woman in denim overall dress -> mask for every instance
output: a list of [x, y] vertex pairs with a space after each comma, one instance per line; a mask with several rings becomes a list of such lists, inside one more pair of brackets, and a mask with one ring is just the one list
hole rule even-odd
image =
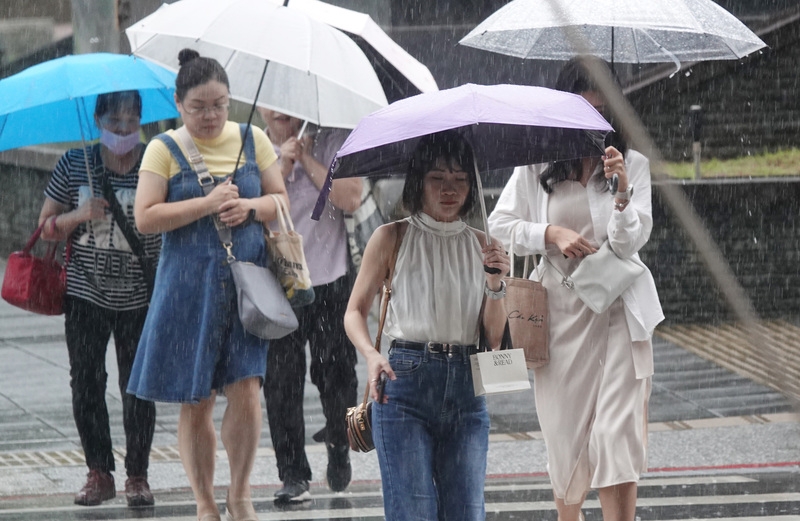
[[[142, 231], [163, 233], [163, 247], [154, 292], [127, 391], [147, 400], [181, 403], [178, 431], [180, 455], [197, 503], [197, 517], [202, 521], [216, 521], [220, 519], [214, 496], [214, 467], [217, 443], [212, 414], [217, 393], [225, 394], [227, 403], [220, 434], [229, 457], [231, 481], [227, 496], [227, 519], [241, 521], [257, 519], [252, 503], [249, 479], [260, 437], [262, 418], [260, 388], [265, 374], [268, 342], [246, 332], [238, 317], [235, 286], [213, 218], [232, 229], [233, 255], [239, 260], [266, 266], [267, 256], [261, 222], [276, 218], [275, 202], [268, 194], [287, 196], [273, 147], [261, 129], [244, 127], [228, 121], [229, 91], [227, 76], [218, 62], [186, 49], [179, 54], [181, 65], [176, 81], [176, 102], [185, 126], [215, 181], [213, 190], [206, 196], [181, 144], [181, 129], [160, 135], [148, 145], [142, 164], [135, 208], [136, 225]], [[238, 156], [244, 140], [244, 159]]]

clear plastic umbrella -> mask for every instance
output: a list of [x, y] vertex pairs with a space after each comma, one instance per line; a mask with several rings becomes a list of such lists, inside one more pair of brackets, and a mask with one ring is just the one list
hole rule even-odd
[[172, 4], [166, 4], [126, 30], [134, 54], [148, 59], [175, 71], [178, 67], [177, 56], [182, 48], [196, 49], [201, 55], [217, 59], [227, 71], [231, 82], [231, 98], [276, 110], [322, 126], [353, 129], [361, 117], [387, 104], [386, 96], [373, 68], [361, 49], [344, 33], [297, 10], [264, 0], [181, 0]]
[[526, 59], [567, 60], [578, 54], [590, 54], [614, 63], [651, 63], [674, 62], [680, 69], [680, 62], [690, 62], [741, 58], [767, 45], [734, 16], [711, 0], [513, 0], [490, 16], [460, 40], [459, 44]]

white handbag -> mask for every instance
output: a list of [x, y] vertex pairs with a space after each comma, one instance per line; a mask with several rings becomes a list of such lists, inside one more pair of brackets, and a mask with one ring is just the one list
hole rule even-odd
[[562, 286], [574, 291], [583, 302], [593, 311], [598, 314], [602, 313], [640, 276], [647, 270], [646, 266], [638, 259], [633, 257], [624, 259], [616, 255], [606, 240], [595, 253], [585, 256], [576, 269], [568, 276], [561, 273], [548, 258], [548, 263], [562, 278], [561, 282]]

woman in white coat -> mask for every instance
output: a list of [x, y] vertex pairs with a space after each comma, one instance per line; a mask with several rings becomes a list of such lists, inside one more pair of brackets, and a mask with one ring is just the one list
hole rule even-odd
[[[548, 453], [548, 465], [559, 521], [579, 521], [584, 498], [590, 489], [597, 489], [605, 521], [634, 521], [639, 474], [646, 470], [647, 410], [653, 372], [652, 331], [663, 317], [652, 275], [646, 269], [605, 312], [598, 314], [589, 309], [571, 289], [561, 285], [562, 274], [571, 274], [585, 256], [595, 253], [605, 240], [621, 258], [635, 257], [650, 237], [652, 223], [649, 161], [642, 155], [621, 145], [607, 147], [603, 156], [516, 168], [489, 219], [490, 233], [509, 247], [514, 236], [514, 251], [521, 255], [542, 254], [544, 258], [539, 272], [548, 295], [551, 363], [535, 370], [534, 384], [537, 410]], [[561, 72], [555, 88], [580, 94], [603, 113], [605, 101], [587, 73], [584, 57], [570, 60]], [[607, 181], [616, 173], [619, 180], [617, 193], [611, 194]]]

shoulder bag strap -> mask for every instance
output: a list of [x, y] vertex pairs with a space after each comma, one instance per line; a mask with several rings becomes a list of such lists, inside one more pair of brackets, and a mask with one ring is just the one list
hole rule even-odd
[[[189, 163], [196, 173], [199, 185], [203, 191], [204, 195], [208, 195], [214, 188], [216, 184], [206, 165], [203, 157], [199, 152], [185, 125], [176, 130], [176, 135], [183, 146], [184, 150], [187, 154]], [[228, 254], [228, 263], [234, 262], [235, 258], [232, 253], [232, 234], [230, 228], [221, 222], [216, 214], [212, 214], [212, 218], [222, 244]]]
[[117, 223], [130, 246], [134, 254], [142, 260], [147, 256], [144, 247], [132, 226], [120, 204], [111, 185], [108, 175], [104, 175], [100, 176], [102, 190], [104, 197], [109, 203], [113, 218]]
[[[382, 333], [384, 326], [389, 302], [391, 298], [391, 282], [394, 275], [399, 248], [406, 228], [403, 225], [403, 221], [396, 221], [394, 224], [396, 232], [395, 243], [390, 261], [389, 273], [386, 281], [384, 282], [378, 328], [374, 345], [375, 350], [380, 352]], [[368, 381], [364, 392], [363, 403], [366, 407], [369, 397], [369, 383]]]

